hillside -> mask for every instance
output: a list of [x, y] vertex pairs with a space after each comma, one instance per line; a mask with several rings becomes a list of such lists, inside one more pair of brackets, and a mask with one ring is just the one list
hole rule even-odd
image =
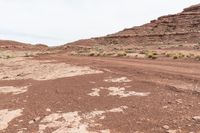
[[32, 44], [23, 43], [9, 40], [0, 40], [0, 49], [3, 50], [43, 50], [48, 49], [48, 46], [41, 44], [32, 45]]
[[86, 40], [81, 40], [70, 44], [80, 45], [84, 46], [88, 44], [91, 45], [91, 44], [110, 45], [110, 44], [115, 45], [117, 44], [122, 45], [137, 45], [141, 46], [150, 45], [183, 44], [198, 43], [200, 42], [200, 4], [198, 4], [184, 9], [181, 13], [159, 17], [157, 20], [153, 20], [149, 23], [141, 26], [125, 29], [124, 30], [114, 34], [108, 35], [103, 37], [99, 37]]

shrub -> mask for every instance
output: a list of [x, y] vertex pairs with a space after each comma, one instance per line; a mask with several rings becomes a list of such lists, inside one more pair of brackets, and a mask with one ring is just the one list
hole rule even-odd
[[198, 55], [194, 58], [199, 61], [200, 61], [200, 55]]
[[99, 52], [95, 51], [91, 51], [89, 54], [89, 56], [99, 56], [101, 54]]
[[147, 57], [151, 59], [157, 59], [157, 57], [156, 56], [152, 54], [148, 54]]
[[116, 56], [119, 57], [127, 56], [127, 53], [125, 51], [121, 51], [117, 53]]
[[200, 46], [198, 45], [196, 45], [192, 48], [195, 49], [200, 49]]
[[124, 51], [127, 53], [135, 53], [135, 50], [130, 48], [129, 48]]
[[191, 53], [185, 56], [188, 58], [191, 58], [195, 56], [195, 55]]
[[186, 56], [182, 53], [176, 53], [172, 56], [173, 58], [174, 59], [184, 58]]
[[8, 55], [6, 55], [5, 58], [6, 59], [14, 58], [14, 56]]
[[179, 58], [184, 58], [186, 56], [182, 53], [178, 53]]
[[157, 56], [155, 55], [159, 55], [154, 51], [146, 51], [145, 54], [147, 58], [153, 59], [157, 59]]
[[174, 56], [170, 53], [165, 53], [165, 56], [167, 57], [171, 57]]
[[173, 59], [178, 59], [178, 55], [174, 54], [176, 55], [173, 55]]
[[25, 53], [24, 57], [30, 57], [31, 55], [27, 53]]

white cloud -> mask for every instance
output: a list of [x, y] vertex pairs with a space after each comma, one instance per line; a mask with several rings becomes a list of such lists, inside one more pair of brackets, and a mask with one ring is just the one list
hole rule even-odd
[[[34, 43], [39, 43], [37, 42], [45, 43], [53, 45], [57, 44], [61, 44], [83, 38], [87, 38], [104, 35], [118, 31], [128, 27], [133, 27], [134, 25], [138, 25], [143, 24], [162, 15], [179, 12], [184, 8], [194, 4], [198, 3], [199, 0], [189, 0], [176, 1], [172, 0], [164, 1], [156, 0], [152, 1], [142, 0], [138, 1], [128, 0], [27, 0], [0, 0], [0, 19], [1, 17], [0, 26], [0, 39], [14, 39], [20, 41], [24, 41]], [[27, 36], [22, 36], [25, 34]]]

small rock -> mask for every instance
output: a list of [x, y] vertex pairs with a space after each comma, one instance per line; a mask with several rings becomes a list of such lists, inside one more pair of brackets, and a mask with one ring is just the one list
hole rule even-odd
[[24, 121], [22, 120], [17, 121], [20, 122], [20, 123]]
[[174, 103], [170, 101], [166, 102], [169, 104], [173, 104]]
[[167, 109], [169, 107], [167, 106], [163, 106], [163, 109]]
[[169, 129], [169, 126], [168, 125], [164, 125], [163, 128], [167, 130]]
[[193, 126], [189, 124], [186, 126], [190, 127]]
[[192, 118], [194, 120], [200, 122], [200, 116], [196, 116]]
[[47, 112], [51, 112], [51, 109], [47, 108], [46, 110]]
[[177, 133], [177, 130], [169, 130], [165, 133]]
[[34, 119], [30, 121], [29, 120], [29, 124], [32, 124], [40, 120], [40, 117], [38, 117]]
[[38, 117], [33, 120], [35, 121], [39, 121], [40, 119], [40, 117]]
[[175, 101], [179, 104], [182, 104], [183, 103], [182, 99], [179, 99]]
[[18, 125], [16, 124], [13, 125], [16, 127], [18, 127]]
[[187, 106], [194, 107], [192, 106], [194, 105], [190, 104]]
[[27, 123], [32, 124], [35, 122], [32, 120]]

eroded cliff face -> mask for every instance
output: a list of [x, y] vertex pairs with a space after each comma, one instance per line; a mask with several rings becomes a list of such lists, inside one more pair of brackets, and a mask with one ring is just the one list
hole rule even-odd
[[79, 41], [73, 44], [80, 45], [82, 45], [89, 42], [94, 44], [107, 45], [117, 45], [115, 44], [124, 45], [156, 45], [177, 44], [181, 44], [188, 43], [186, 44], [195, 43], [199, 43], [200, 41], [200, 4], [189, 7], [183, 10], [183, 12], [173, 15], [169, 15], [160, 17], [156, 20], [152, 20], [150, 23], [140, 26], [127, 29], [124, 29], [124, 30], [114, 34], [109, 35], [104, 37], [94, 38], [91, 40], [83, 41]]
[[183, 12], [173, 15], [169, 15], [160, 17], [156, 20], [154, 20], [147, 24], [138, 27], [134, 27], [129, 29], [126, 29], [115, 34], [109, 35], [105, 37], [100, 38], [96, 38], [100, 44], [125, 44], [123, 45], [129, 44], [133, 44], [137, 45], [144, 44], [142, 45], [159, 44], [190, 43], [198, 43], [200, 40], [200, 4], [198, 4], [185, 9], [184, 10]]

